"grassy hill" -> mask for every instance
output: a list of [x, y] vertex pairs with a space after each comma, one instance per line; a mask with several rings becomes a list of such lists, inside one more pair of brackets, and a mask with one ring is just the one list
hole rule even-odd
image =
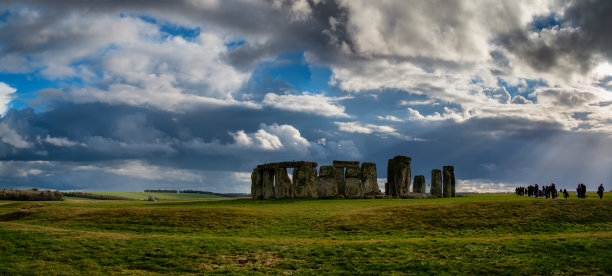
[[149, 195], [151, 195], [158, 199], [199, 199], [218, 198], [222, 198], [221, 196], [209, 194], [182, 193], [158, 193], [136, 192], [95, 192], [96, 194], [111, 195], [117, 196], [139, 200], [144, 200], [148, 199]]
[[400, 200], [266, 200], [234, 199], [222, 200], [125, 201], [69, 200], [62, 202], [0, 202], [0, 254], [0, 274], [37, 273], [80, 274], [84, 272], [105, 274], [178, 273], [193, 274], [228, 273], [367, 274], [439, 274], [612, 274], [612, 194], [607, 193], [602, 201], [591, 194], [588, 199], [550, 200], [521, 197], [509, 194], [485, 195], [446, 199]]
[[158, 199], [180, 199], [184, 200], [193, 199], [204, 199], [219, 198], [223, 198], [222, 196], [210, 194], [183, 193], [162, 193], [140, 192], [86, 192], [91, 194], [106, 195], [120, 197], [128, 199], [139, 200], [147, 200], [150, 195]]

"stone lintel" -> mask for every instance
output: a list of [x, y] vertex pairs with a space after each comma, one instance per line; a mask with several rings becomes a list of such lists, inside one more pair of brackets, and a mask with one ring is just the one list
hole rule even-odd
[[347, 167], [359, 168], [359, 161], [347, 161], [333, 160], [333, 166], [336, 167], [349, 168]]
[[266, 170], [280, 168], [286, 168], [307, 167], [317, 167], [318, 164], [316, 162], [304, 161], [288, 161], [286, 162], [277, 162], [258, 165], [256, 169], [259, 170]]

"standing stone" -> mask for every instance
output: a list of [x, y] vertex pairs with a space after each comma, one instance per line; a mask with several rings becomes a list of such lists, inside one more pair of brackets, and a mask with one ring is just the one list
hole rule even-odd
[[314, 166], [303, 166], [294, 168], [293, 177], [293, 198], [317, 198], [317, 189], [318, 191], [316, 165]]
[[433, 169], [432, 172], [431, 182], [430, 191], [432, 197], [442, 197], [443, 193], [442, 192], [442, 178], [441, 171], [438, 169]]
[[413, 192], [416, 193], [425, 193], [426, 187], [425, 179], [424, 175], [416, 175], [414, 178], [413, 188]]
[[335, 174], [336, 169], [332, 166], [321, 166], [320, 169], [318, 179], [318, 190], [317, 194], [319, 198], [335, 198], [338, 194], [338, 187], [336, 183]]
[[286, 198], [292, 198], [293, 194], [292, 184], [287, 172], [287, 169], [283, 167], [275, 168], [275, 186], [274, 184], [275, 192], [275, 196], [277, 199]]
[[387, 176], [390, 190], [389, 196], [390, 195], [395, 198], [406, 198], [408, 194], [411, 180], [411, 172], [410, 168], [411, 158], [406, 156], [395, 156], [394, 158], [388, 160], [388, 172]]
[[345, 168], [343, 167], [336, 167], [334, 171], [335, 171], [334, 175], [335, 179], [335, 182], [337, 186], [338, 195], [340, 195], [344, 196], [345, 192]]
[[262, 198], [265, 199], [271, 199], [275, 198], [274, 185], [274, 170], [268, 169], [264, 170], [263, 171], [263, 182], [262, 189], [263, 193]]
[[363, 188], [363, 194], [365, 195], [376, 194], [380, 194], [380, 190], [378, 186], [377, 178], [376, 165], [375, 163], [366, 162], [362, 163], [361, 170], [361, 180]]
[[263, 188], [263, 179], [262, 172], [256, 168], [252, 171], [251, 177], [252, 183], [251, 187], [251, 191], [252, 199], [262, 199], [263, 197], [262, 186]]
[[363, 190], [360, 178], [361, 170], [357, 167], [358, 168], [350, 167], [346, 168], [345, 189], [345, 198], [363, 198]]
[[444, 166], [443, 169], [443, 180], [444, 188], [443, 186], [444, 192], [444, 197], [454, 197], [455, 195], [455, 184], [454, 167], [452, 166]]

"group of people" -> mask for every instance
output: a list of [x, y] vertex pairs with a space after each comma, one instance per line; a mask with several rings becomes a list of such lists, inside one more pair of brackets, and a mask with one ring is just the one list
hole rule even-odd
[[566, 199], [569, 195], [566, 190], [562, 190], [558, 191], [554, 183], [549, 184], [551, 185], [544, 185], [540, 190], [538, 184], [532, 185], [525, 187], [517, 187], [515, 191], [516, 195], [535, 197], [553, 198], [557, 198], [560, 191]]
[[[564, 198], [569, 198], [569, 194], [566, 189], [560, 190], [558, 191], [556, 187], [554, 182], [549, 185], [545, 185], [540, 190], [538, 184], [530, 185], [526, 187], [518, 187], [514, 190], [516, 195], [533, 197], [553, 198], [558, 198], [558, 193], [562, 193]], [[579, 183], [576, 192], [578, 198], [586, 198], [586, 187], [583, 183]], [[604, 188], [602, 183], [598, 188], [597, 193], [601, 199], [603, 196]]]

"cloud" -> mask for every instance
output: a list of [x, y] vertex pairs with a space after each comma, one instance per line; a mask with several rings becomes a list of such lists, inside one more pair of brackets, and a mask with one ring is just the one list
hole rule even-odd
[[[72, 147], [78, 145], [79, 143], [68, 139], [63, 137], [52, 137], [48, 135], [44, 138], [44, 140], [43, 141], [52, 145], [60, 147]], [[79, 145], [83, 146], [87, 146], [85, 144], [81, 144]]]
[[582, 106], [589, 103], [597, 98], [594, 94], [588, 92], [576, 91], [569, 91], [564, 89], [546, 88], [542, 88], [537, 90], [530, 94], [530, 97], [536, 97], [538, 104], [544, 104], [548, 105], [570, 107], [570, 108], [575, 107]]
[[107, 173], [138, 178], [142, 179], [153, 180], [177, 181], [198, 182], [203, 183], [204, 177], [196, 173], [190, 172], [189, 170], [185, 170], [169, 168], [164, 168], [157, 166], [147, 164], [139, 160], [130, 160], [119, 166], [111, 167], [100, 167], [102, 168], [87, 166], [74, 168], [78, 170], [100, 169]]
[[2, 142], [12, 146], [15, 148], [20, 149], [30, 148], [32, 145], [23, 137], [16, 131], [10, 127], [7, 123], [1, 121], [0, 126], [0, 135]]
[[335, 103], [343, 99], [331, 97], [327, 97], [321, 94], [312, 94], [304, 92], [302, 95], [294, 95], [290, 94], [284, 95], [279, 95], [272, 93], [267, 93], [262, 102], [264, 106], [270, 106], [279, 109], [297, 112], [303, 112], [322, 116], [331, 117], [346, 118], [350, 116], [345, 113], [345, 108]]
[[500, 36], [501, 45], [537, 71], [552, 72], [568, 79], [573, 78], [572, 74], [584, 74], [589, 72], [603, 60], [612, 58], [612, 52], [609, 46], [612, 42], [612, 36], [603, 26], [612, 23], [608, 15], [612, 10], [612, 5], [607, 1], [573, 1], [568, 3], [561, 9], [552, 10], [554, 18], [559, 23], [543, 29], [523, 29], [519, 28]]
[[456, 186], [456, 191], [464, 193], [490, 193], [509, 192], [513, 192], [516, 187], [526, 185], [519, 183], [509, 183], [497, 182], [489, 180], [483, 179], [468, 179], [464, 180], [458, 179]]
[[397, 134], [396, 129], [390, 126], [382, 125], [382, 126], [371, 124], [364, 124], [357, 122], [333, 122], [339, 127], [337, 128], [341, 131], [352, 133], [371, 134], [375, 133], [384, 134]]
[[4, 82], [0, 82], [0, 114], [4, 114], [7, 110], [7, 106], [9, 103], [13, 98], [12, 94], [16, 92], [16, 89], [11, 87], [5, 83]]

